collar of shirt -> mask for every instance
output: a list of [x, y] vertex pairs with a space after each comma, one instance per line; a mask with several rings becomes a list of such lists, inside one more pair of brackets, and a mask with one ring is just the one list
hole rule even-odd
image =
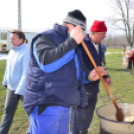
[[93, 44], [97, 52], [98, 55], [99, 53], [99, 45], [95, 43], [92, 41]]

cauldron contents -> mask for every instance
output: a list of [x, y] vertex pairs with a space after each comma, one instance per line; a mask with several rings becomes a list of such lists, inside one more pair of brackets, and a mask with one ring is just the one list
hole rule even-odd
[[[133, 122], [134, 120], [134, 116], [132, 115], [125, 115], [124, 122]], [[115, 115], [107, 117], [109, 119], [115, 121], [117, 121]]]
[[125, 116], [124, 121], [125, 122], [133, 122], [134, 120], [134, 116]]

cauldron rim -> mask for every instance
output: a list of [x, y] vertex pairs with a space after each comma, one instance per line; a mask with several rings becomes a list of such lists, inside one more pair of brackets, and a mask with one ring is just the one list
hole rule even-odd
[[[100, 115], [99, 115], [98, 111], [100, 107], [101, 108], [108, 105], [112, 104], [111, 102], [110, 104], [106, 104], [97, 108], [96, 110], [96, 114], [101, 118], [111, 122], [117, 123], [128, 124], [128, 123], [132, 125], [133, 123], [134, 125], [134, 121], [132, 122], [127, 122], [115, 121], [107, 118]], [[134, 105], [133, 103], [117, 103], [120, 104], [133, 104]]]

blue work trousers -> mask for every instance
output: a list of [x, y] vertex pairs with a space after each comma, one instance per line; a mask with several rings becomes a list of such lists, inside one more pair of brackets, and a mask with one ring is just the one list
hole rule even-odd
[[70, 112], [70, 108], [68, 108], [60, 106], [47, 106], [43, 112], [39, 115], [38, 114], [38, 107], [36, 106], [32, 113], [30, 115], [30, 134], [69, 134], [69, 120]]

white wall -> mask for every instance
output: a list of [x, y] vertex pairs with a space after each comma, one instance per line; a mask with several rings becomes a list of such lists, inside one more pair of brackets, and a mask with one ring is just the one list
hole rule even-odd
[[[38, 34], [39, 33], [28, 32], [24, 32], [26, 37], [27, 40], [28, 38], [28, 44], [25, 45], [29, 48], [30, 48], [31, 42], [34, 36]], [[8, 50], [10, 50], [12, 45], [10, 41], [10, 31], [7, 31], [7, 46]]]

